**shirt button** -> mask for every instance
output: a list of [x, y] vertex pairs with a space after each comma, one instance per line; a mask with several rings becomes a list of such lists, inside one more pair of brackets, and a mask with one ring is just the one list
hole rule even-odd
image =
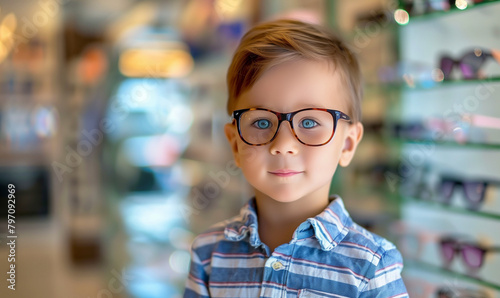
[[278, 261], [277, 261], [272, 264], [272, 268], [277, 271], [278, 270], [282, 269], [284, 267], [282, 263]]

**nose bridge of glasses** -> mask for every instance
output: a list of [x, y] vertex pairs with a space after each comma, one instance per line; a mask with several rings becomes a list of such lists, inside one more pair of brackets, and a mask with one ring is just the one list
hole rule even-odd
[[274, 113], [277, 117], [280, 124], [284, 121], [287, 121], [291, 123], [291, 121], [295, 112], [286, 113], [274, 112]]
[[[271, 141], [273, 142], [272, 147], [272, 148], [277, 149], [276, 146], [280, 146], [279, 147], [283, 146], [283, 144], [288, 144], [285, 146], [291, 146], [290, 140], [294, 142], [299, 141], [297, 136], [293, 128], [293, 125], [291, 120], [286, 119], [286, 116], [283, 120], [283, 117], [279, 122], [278, 126]], [[289, 131], [287, 132], [281, 132], [279, 131], [283, 129]], [[288, 123], [288, 125], [282, 125], [284, 121]], [[290, 147], [286, 150], [289, 151]], [[287, 140], [285, 141], [283, 143], [283, 140]], [[282, 151], [280, 150], [278, 149], [278, 151]], [[288, 128], [285, 127], [288, 126]]]
[[293, 124], [291, 120], [292, 119], [287, 119], [286, 117], [281, 119], [280, 118], [279, 123], [277, 129], [275, 133], [275, 138], [279, 136], [278, 135], [283, 126], [283, 122], [289, 123], [288, 124], [288, 129], [291, 135], [295, 137], [295, 133], [293, 128]]
[[292, 120], [293, 116], [295, 113], [293, 112], [289, 113], [285, 113], [273, 112], [276, 116], [278, 120], [278, 124], [276, 128], [275, 134], [275, 138], [277, 134], [278, 134], [283, 122], [288, 122], [291, 130], [292, 134], [295, 134], [293, 130], [293, 125]]

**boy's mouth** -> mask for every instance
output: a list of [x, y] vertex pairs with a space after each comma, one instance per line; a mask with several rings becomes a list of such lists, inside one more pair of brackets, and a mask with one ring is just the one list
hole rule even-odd
[[269, 173], [280, 177], [288, 177], [293, 176], [304, 172], [300, 171], [296, 171], [287, 169], [281, 169], [279, 170], [273, 171], [269, 171]]

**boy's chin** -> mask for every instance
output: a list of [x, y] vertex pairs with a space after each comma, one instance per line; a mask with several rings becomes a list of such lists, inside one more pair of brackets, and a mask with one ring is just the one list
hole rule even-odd
[[297, 191], [291, 191], [283, 190], [279, 191], [275, 190], [276, 191], [261, 192], [259, 192], [267, 198], [277, 202], [284, 203], [291, 203], [299, 200], [302, 196], [297, 193]]

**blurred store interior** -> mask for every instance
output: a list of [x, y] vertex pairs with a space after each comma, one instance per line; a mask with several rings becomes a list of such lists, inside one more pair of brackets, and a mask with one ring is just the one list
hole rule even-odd
[[[500, 233], [500, 54], [500, 1], [472, 0], [354, 0], [163, 0], [34, 0], [16, 1], [0, 0], [0, 185], [2, 189], [0, 233], [0, 272], [10, 271], [8, 235], [17, 235], [15, 253], [15, 291], [9, 290], [9, 273], [0, 277], [0, 297], [66, 298], [71, 297], [181, 297], [188, 269], [190, 244], [194, 237], [210, 225], [235, 215], [252, 194], [241, 173], [235, 168], [222, 126], [230, 120], [226, 112], [226, 72], [233, 52], [243, 34], [255, 23], [278, 18], [292, 18], [327, 25], [341, 34], [360, 59], [365, 82], [363, 118], [366, 133], [351, 166], [337, 170], [331, 192], [341, 194], [354, 221], [398, 244], [405, 261], [404, 277], [411, 297], [458, 297], [465, 292], [476, 297], [500, 297]], [[9, 228], [8, 184], [15, 185], [15, 220]]]

